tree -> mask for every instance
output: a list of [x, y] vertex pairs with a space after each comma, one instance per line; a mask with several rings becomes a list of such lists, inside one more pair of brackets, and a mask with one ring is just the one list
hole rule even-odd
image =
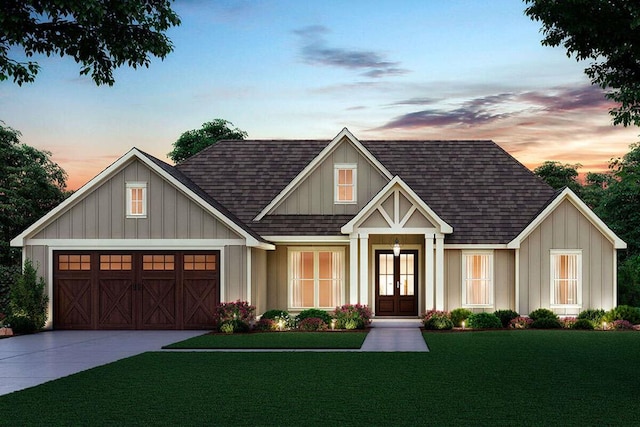
[[9, 56], [11, 47], [21, 47], [26, 57], [30, 58], [37, 54], [70, 56], [82, 66], [80, 75], [90, 74], [97, 85], [114, 83], [113, 70], [125, 64], [131, 67], [150, 66], [150, 55], [164, 59], [174, 48], [164, 32], [170, 28], [180, 24], [179, 16], [170, 8], [171, 0], [123, 0], [115, 1], [93, 0], [60, 0], [56, 1], [34, 0], [3, 0], [0, 4], [0, 81], [12, 77], [16, 84], [34, 81], [39, 69], [37, 62], [32, 61], [22, 62]]
[[32, 333], [44, 327], [47, 317], [47, 304], [49, 299], [45, 292], [45, 282], [43, 277], [37, 275], [37, 270], [29, 259], [26, 259], [23, 272], [17, 278], [10, 291], [10, 304], [11, 314], [10, 321], [16, 333]]
[[247, 133], [237, 128], [232, 128], [233, 123], [223, 119], [214, 119], [213, 121], [204, 123], [200, 129], [190, 130], [183, 133], [173, 145], [173, 150], [167, 156], [176, 163], [178, 163], [190, 157], [221, 140], [225, 139], [232, 140], [242, 140], [247, 137]]
[[582, 166], [579, 164], [562, 164], [557, 161], [545, 161], [543, 164], [534, 169], [534, 173], [544, 180], [548, 184], [555, 189], [560, 189], [564, 187], [568, 187], [578, 195], [580, 195], [582, 189], [581, 185], [577, 180], [578, 174], [577, 169]]
[[12, 128], [0, 125], [0, 265], [6, 266], [12, 264], [18, 258], [15, 252], [10, 250], [9, 241], [67, 197], [65, 190], [67, 176], [65, 171], [50, 159], [51, 153], [34, 148], [19, 142], [20, 133]]
[[541, 44], [554, 47], [562, 45], [566, 50], [569, 57], [575, 56], [576, 60], [592, 60], [591, 65], [584, 70], [592, 83], [608, 91], [605, 96], [620, 105], [610, 111], [615, 125], [620, 124], [627, 126], [631, 124], [640, 125], [640, 2], [633, 0], [574, 0], [570, 1], [550, 0], [524, 0], [529, 5], [524, 12], [532, 19], [541, 22], [544, 36]]

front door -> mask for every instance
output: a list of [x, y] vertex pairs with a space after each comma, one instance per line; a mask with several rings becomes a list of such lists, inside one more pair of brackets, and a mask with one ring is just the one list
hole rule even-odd
[[418, 250], [403, 250], [398, 257], [394, 256], [393, 252], [389, 250], [376, 250], [375, 254], [376, 284], [376, 315], [383, 316], [414, 316], [418, 314], [418, 298], [417, 294], [418, 272]]

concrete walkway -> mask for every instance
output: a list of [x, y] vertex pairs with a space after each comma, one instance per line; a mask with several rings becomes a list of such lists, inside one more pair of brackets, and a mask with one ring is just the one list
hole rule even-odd
[[160, 350], [162, 346], [202, 334], [204, 331], [49, 331], [36, 334], [0, 339], [0, 395], [38, 385], [48, 381], [148, 351]]
[[422, 336], [420, 329], [421, 323], [419, 319], [373, 319], [372, 326], [360, 350], [370, 352], [428, 352], [429, 350]]

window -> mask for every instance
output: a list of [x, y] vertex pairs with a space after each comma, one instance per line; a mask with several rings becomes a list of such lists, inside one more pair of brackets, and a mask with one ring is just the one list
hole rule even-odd
[[335, 203], [355, 203], [357, 200], [356, 195], [357, 187], [356, 185], [357, 165], [335, 165], [334, 168], [335, 174], [334, 178], [335, 182]]
[[143, 270], [168, 271], [175, 269], [175, 259], [174, 255], [143, 255]]
[[147, 214], [147, 184], [142, 182], [126, 182], [126, 214], [128, 218], [145, 218]]
[[91, 255], [59, 255], [58, 262], [58, 267], [60, 271], [75, 270], [81, 270], [86, 271], [91, 269]]
[[123, 270], [128, 271], [132, 270], [132, 255], [100, 255], [100, 270]]
[[489, 306], [493, 305], [493, 254], [490, 252], [475, 252], [473, 253], [463, 253], [462, 262], [462, 302], [463, 306]]
[[341, 305], [344, 286], [344, 250], [340, 248], [307, 248], [303, 249], [290, 250], [289, 255], [290, 301], [292, 308], [310, 308], [314, 307], [331, 308]]
[[551, 250], [551, 305], [581, 305], [581, 251], [557, 251]]
[[197, 270], [216, 271], [216, 255], [210, 254], [198, 254], [196, 255], [184, 255], [184, 259], [183, 264], [184, 270]]

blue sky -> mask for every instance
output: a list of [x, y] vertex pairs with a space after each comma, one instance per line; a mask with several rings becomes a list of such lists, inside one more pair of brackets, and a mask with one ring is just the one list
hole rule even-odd
[[235, 1], [181, 0], [173, 4], [183, 23], [169, 31], [175, 50], [164, 61], [154, 60], [149, 69], [118, 69], [114, 87], [98, 87], [88, 78], [79, 76], [80, 67], [69, 58], [38, 58], [42, 68], [35, 83], [18, 86], [9, 81], [0, 83], [0, 120], [22, 132], [22, 142], [53, 152], [53, 159], [68, 172], [70, 189], [79, 187], [135, 145], [163, 160], [180, 134], [215, 118], [228, 119], [255, 139], [330, 139], [346, 126], [360, 139], [492, 139], [532, 169], [546, 159], [585, 165], [581, 171], [605, 169], [610, 158], [622, 155], [637, 138], [638, 128], [613, 127], [608, 112], [611, 106], [598, 88], [592, 87], [582, 70], [588, 65], [566, 57], [564, 49], [540, 46], [540, 25], [524, 16], [524, 3], [516, 0], [378, 1]]

